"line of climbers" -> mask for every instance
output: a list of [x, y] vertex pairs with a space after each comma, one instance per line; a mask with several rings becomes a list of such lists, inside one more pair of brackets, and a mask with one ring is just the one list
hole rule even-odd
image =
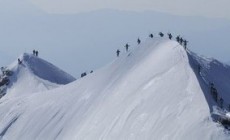
[[[176, 41], [185, 48], [186, 51], [188, 42], [187, 40], [182, 38], [182, 36], [181, 38], [179, 34], [176, 38]], [[130, 51], [129, 50], [130, 45], [127, 43], [126, 43], [124, 47], [125, 47], [126, 52]], [[169, 33], [167, 34], [169, 39], [172, 40], [173, 37], [171, 33]], [[119, 56], [121, 51], [118, 49], [117, 49], [116, 54], [118, 58]], [[161, 32], [160, 31], [158, 35], [161, 37], [164, 37], [164, 34]], [[139, 45], [141, 42], [140, 38], [137, 39], [137, 44]], [[148, 36], [151, 38], [153, 38], [154, 37], [152, 33]]]
[[[130, 45], [129, 45], [127, 42], [125, 46], [124, 46], [126, 50], [127, 53], [129, 50]], [[38, 56], [38, 51], [37, 50], [33, 50], [33, 54], [34, 56]], [[118, 48], [116, 52], [117, 56], [118, 57], [119, 57], [120, 51]], [[83, 77], [87, 75], [86, 71], [85, 73], [84, 71], [81, 75], [81, 77]], [[169, 38], [171, 41], [172, 37], [172, 34], [170, 33], [168, 33]], [[138, 46], [141, 42], [140, 38], [139, 37], [137, 40]], [[160, 37], [163, 37], [165, 35], [161, 32], [159, 33]], [[18, 64], [22, 64], [22, 59], [21, 61], [18, 57]], [[152, 38], [154, 37], [153, 34], [150, 34], [149, 37]], [[93, 71], [90, 71], [90, 73], [93, 73]], [[185, 47], [187, 44], [186, 42], [186, 44]]]
[[[209, 81], [210, 93], [214, 100], [221, 109], [223, 109], [224, 105], [223, 107], [224, 103], [224, 100], [223, 99], [218, 92], [214, 85], [214, 83], [210, 82]], [[200, 66], [198, 63], [197, 70], [200, 76], [201, 72], [201, 65]], [[228, 106], [228, 110], [230, 111], [230, 103]]]
[[[184, 46], [185, 50], [186, 50], [188, 42], [187, 40], [182, 38], [182, 36], [181, 38], [179, 34], [177, 37], [176, 35], [176, 40], [180, 45]], [[171, 33], [169, 33], [167, 34], [169, 39], [172, 40], [173, 37]], [[159, 35], [160, 37], [164, 37], [164, 34], [161, 32], [159, 32]]]
[[176, 38], [177, 42], [181, 44], [179, 45], [183, 45], [186, 51], [188, 42], [186, 39], [184, 39], [178, 35]]

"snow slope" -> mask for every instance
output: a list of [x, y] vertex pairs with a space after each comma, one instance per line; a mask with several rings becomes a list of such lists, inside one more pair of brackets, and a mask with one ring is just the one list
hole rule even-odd
[[76, 79], [75, 78], [48, 62], [42, 59], [31, 54], [24, 53], [19, 59], [22, 60], [22, 64], [20, 66], [17, 61], [16, 61], [9, 66], [8, 67], [12, 72], [13, 70], [13, 75], [10, 79], [11, 83], [8, 87], [7, 94], [7, 96], [12, 95], [12, 94], [17, 96], [21, 95], [25, 95], [33, 93], [38, 92], [44, 91], [59, 87], [61, 85], [67, 84], [74, 81]]
[[13, 140], [23, 140], [27, 139], [48, 140], [56, 139], [61, 140], [73, 140], [77, 139], [82, 140], [102, 139], [107, 140], [130, 139], [151, 140], [149, 139], [164, 140], [217, 140], [228, 140], [230, 136], [226, 134], [221, 126], [213, 122], [210, 116], [210, 106], [202, 86], [206, 87], [198, 77], [191, 64], [194, 60], [186, 52], [177, 42], [156, 38], [152, 40], [148, 40], [127, 53], [118, 58], [108, 65], [85, 77], [65, 86], [44, 92], [38, 93], [15, 99], [15, 98], [6, 97], [0, 100], [0, 139]]

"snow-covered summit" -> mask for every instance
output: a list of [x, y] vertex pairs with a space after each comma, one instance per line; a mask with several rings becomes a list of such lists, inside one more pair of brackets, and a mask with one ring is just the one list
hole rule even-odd
[[47, 80], [53, 83], [60, 84], [67, 84], [76, 80], [74, 77], [69, 74], [58, 68], [52, 64], [34, 55], [30, 54], [24, 53], [22, 59], [23, 64], [34, 74], [42, 79]]
[[20, 64], [19, 65], [18, 60], [13, 63], [9, 66], [6, 68], [9, 70], [13, 73], [13, 75], [9, 77], [10, 83], [7, 87], [7, 94], [15, 94], [19, 95], [30, 94], [35, 92], [39, 92], [52, 89], [58, 87], [61, 85], [67, 84], [74, 81], [75, 79], [74, 77], [68, 74], [62, 70], [58, 68], [52, 64], [34, 55], [25, 53], [18, 58], [22, 63]]
[[[229, 135], [224, 132], [224, 128], [212, 121], [210, 113], [210, 105], [207, 99], [212, 100], [206, 96], [209, 90], [206, 84], [201, 82], [202, 78], [198, 78], [197, 72], [195, 72], [195, 59], [186, 53], [183, 47], [176, 42], [164, 39], [153, 38], [137, 46], [130, 51], [124, 54], [108, 65], [83, 78], [62, 87], [16, 99], [7, 97], [0, 100], [0, 139], [15, 140], [33, 139], [44, 140], [51, 140], [55, 139], [62, 140], [72, 140], [79, 139], [90, 140], [94, 139], [115, 140], [120, 139], [131, 140], [135, 139], [146, 140], [152, 139], [163, 140], [192, 140], [196, 139], [209, 140], [214, 140], [218, 139], [225, 140], [230, 139]], [[194, 66], [190, 66], [194, 61]], [[206, 86], [206, 90], [202, 89]]]

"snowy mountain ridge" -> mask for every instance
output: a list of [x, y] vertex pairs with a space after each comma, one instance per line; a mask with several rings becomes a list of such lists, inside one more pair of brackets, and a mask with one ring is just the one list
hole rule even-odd
[[[227, 95], [226, 91], [227, 86], [222, 86], [221, 77], [212, 76], [214, 69], [221, 69], [219, 76], [224, 76], [223, 70], [229, 75], [229, 69], [217, 63], [212, 63], [205, 61], [189, 52], [187, 53], [181, 45], [174, 41], [158, 38], [154, 38], [139, 45], [132, 50], [122, 55], [111, 63], [104, 67], [85, 77], [64, 86], [43, 92], [37, 92], [26, 97], [13, 98], [6, 96], [0, 100], [0, 139], [4, 139], [11, 140], [15, 139], [20, 140], [28, 139], [49, 140], [56, 139], [60, 140], [89, 139], [108, 139], [112, 140], [123, 139], [134, 139], [185, 140], [192, 140], [196, 139], [213, 140], [219, 139], [226, 140], [230, 137], [219, 124], [213, 122], [210, 113], [212, 106], [216, 105], [209, 93], [209, 88], [207, 84], [203, 82], [203, 78], [212, 78], [213, 82], [220, 82], [220, 85], [217, 84], [218, 89], [222, 89], [222, 95]], [[197, 64], [202, 65], [201, 75], [196, 70]], [[203, 75], [204, 71], [211, 74]], [[230, 81], [227, 77], [226, 82]]]

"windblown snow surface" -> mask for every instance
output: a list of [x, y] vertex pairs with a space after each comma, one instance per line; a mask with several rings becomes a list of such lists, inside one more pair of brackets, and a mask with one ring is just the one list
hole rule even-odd
[[[187, 53], [177, 42], [164, 39], [159, 39], [155, 38], [135, 47], [129, 53], [124, 53], [118, 58], [106, 66], [87, 76], [69, 84], [64, 86], [43, 92], [37, 92], [30, 95], [20, 97], [4, 96], [0, 101], [0, 139], [7, 140], [51, 140], [55, 139], [62, 140], [96, 140], [100, 139], [107, 140], [166, 140], [225, 140], [230, 139], [229, 135], [221, 125], [213, 122], [211, 117], [210, 112], [214, 103], [209, 93], [209, 88], [204, 79], [215, 80], [218, 82], [218, 89], [222, 90], [222, 94], [227, 96], [227, 85], [230, 73], [229, 67], [201, 58], [190, 52]], [[197, 63], [204, 65], [206, 75], [200, 76], [196, 70]], [[22, 87], [26, 87], [29, 84], [20, 82]], [[217, 77], [222, 75], [227, 74], [224, 79]], [[15, 95], [23, 92], [14, 90]], [[226, 85], [222, 85], [225, 81]]]

